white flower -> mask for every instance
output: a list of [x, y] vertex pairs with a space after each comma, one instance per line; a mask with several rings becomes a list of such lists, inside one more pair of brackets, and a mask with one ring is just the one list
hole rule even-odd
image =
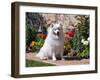
[[88, 45], [90, 43], [88, 41], [84, 41], [83, 43], [84, 45]]
[[87, 40], [90, 41], [90, 37], [88, 37]]
[[83, 43], [85, 40], [86, 39], [82, 39], [81, 42]]
[[85, 40], [83, 39], [81, 40], [82, 44]]
[[85, 45], [88, 45], [89, 44], [89, 40], [82, 39], [81, 42], [82, 43]]

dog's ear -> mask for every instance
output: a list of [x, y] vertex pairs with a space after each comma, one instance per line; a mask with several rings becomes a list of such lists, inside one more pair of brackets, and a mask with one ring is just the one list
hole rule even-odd
[[51, 23], [50, 27], [53, 28], [54, 27], [54, 23]]
[[60, 25], [60, 27], [63, 27], [63, 23], [60, 21], [59, 21], [56, 23]]

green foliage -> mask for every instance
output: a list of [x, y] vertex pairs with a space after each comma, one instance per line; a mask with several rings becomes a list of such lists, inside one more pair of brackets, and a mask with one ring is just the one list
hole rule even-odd
[[84, 57], [88, 58], [89, 56], [89, 47], [86, 46], [84, 50], [79, 54], [80, 57]]
[[[26, 47], [27, 45], [26, 49], [27, 51], [29, 47], [30, 48], [31, 50], [30, 51], [34, 52], [39, 50], [42, 46], [43, 45], [40, 45], [44, 43], [44, 39], [40, 38], [38, 35], [38, 30], [41, 24], [41, 26], [44, 26], [45, 23], [45, 22], [42, 16], [38, 13], [36, 13], [26, 12]], [[32, 43], [33, 40], [35, 43], [34, 47], [32, 44], [31, 49], [30, 46], [31, 42]], [[46, 31], [45, 27], [43, 27], [43, 33], [46, 33]]]
[[31, 52], [35, 52], [37, 50], [36, 47], [37, 46], [33, 46], [31, 50]]
[[47, 63], [42, 62], [40, 61], [30, 60], [26, 60], [26, 67], [36, 67], [49, 66], [55, 66], [55, 65]]
[[72, 40], [70, 42], [71, 48], [72, 48], [78, 52], [78, 53], [82, 51], [83, 47], [83, 44], [81, 42], [80, 32], [78, 31], [77, 31], [74, 36]]
[[90, 22], [89, 24], [90, 19], [89, 21], [89, 16], [85, 15], [81, 16], [78, 16], [76, 17], [78, 21], [79, 20], [80, 21], [77, 26], [79, 30], [78, 30], [80, 33], [81, 38], [82, 38], [86, 40], [89, 36], [89, 26]]
[[35, 46], [38, 52], [43, 45], [42, 44], [44, 43], [44, 39], [43, 39], [38, 36], [36, 38], [36, 46]]
[[69, 43], [72, 49], [73, 49], [78, 52], [79, 56], [81, 57], [85, 57], [89, 56], [89, 46], [85, 46], [81, 41], [83, 39], [87, 40], [87, 39], [89, 36], [89, 16], [84, 16], [86, 15], [82, 16], [83, 15], [79, 16], [76, 16], [77, 20], [79, 20], [79, 23], [77, 25], [76, 32], [72, 40], [69, 41]]
[[29, 43], [33, 41], [31, 40], [35, 40], [36, 31], [35, 27], [30, 25], [31, 24], [26, 24], [26, 45], [27, 45], [31, 44]]
[[34, 52], [41, 50], [40, 49], [43, 45], [42, 44], [44, 43], [44, 39], [41, 39], [37, 34], [35, 41], [35, 45], [33, 46], [32, 47], [31, 51]]

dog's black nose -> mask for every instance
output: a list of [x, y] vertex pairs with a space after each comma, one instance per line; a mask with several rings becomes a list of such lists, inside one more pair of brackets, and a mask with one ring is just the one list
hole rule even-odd
[[59, 36], [59, 32], [57, 32], [58, 37]]

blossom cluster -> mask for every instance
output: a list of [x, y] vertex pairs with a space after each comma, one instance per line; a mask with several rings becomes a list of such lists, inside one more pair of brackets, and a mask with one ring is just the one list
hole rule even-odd
[[83, 45], [88, 45], [89, 43], [90, 38], [88, 36], [87, 40], [83, 39], [82, 38], [81, 43], [85, 44]]

